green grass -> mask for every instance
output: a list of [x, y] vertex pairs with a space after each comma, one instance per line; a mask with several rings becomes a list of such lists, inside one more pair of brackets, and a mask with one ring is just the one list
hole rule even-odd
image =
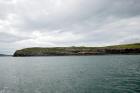
[[20, 50], [18, 51], [31, 52], [36, 51], [37, 52], [41, 51], [41, 52], [45, 51], [43, 52], [58, 52], [67, 51], [71, 50], [69, 51], [74, 50], [78, 50], [76, 51], [81, 50], [94, 50], [102, 48], [109, 48], [107, 49], [112, 48], [118, 48], [116, 49], [121, 48], [140, 48], [140, 43], [136, 43], [134, 44], [130, 44], [116, 45], [112, 46], [100, 47], [58, 47], [44, 48], [39, 47], [27, 48]]
[[137, 43], [133, 44], [129, 44], [117, 45], [111, 46], [107, 46], [107, 48], [140, 48], [140, 43]]

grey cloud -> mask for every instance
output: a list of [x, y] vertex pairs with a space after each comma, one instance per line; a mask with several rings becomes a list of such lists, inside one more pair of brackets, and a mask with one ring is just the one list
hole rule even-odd
[[3, 1], [0, 1], [0, 20], [5, 20], [6, 18], [9, 14], [14, 12], [14, 8], [13, 4], [9, 3], [5, 3], [6, 0], [5, 1], [1, 2]]
[[10, 34], [6, 33], [1, 33], [0, 31], [0, 42], [3, 43], [12, 43], [23, 40], [30, 39], [29, 37], [23, 37]]
[[[0, 3], [0, 39], [1, 49], [9, 43], [13, 47], [9, 48], [14, 50], [18, 48], [28, 47], [35, 46], [65, 46], [78, 45], [91, 46], [95, 45], [95, 46], [119, 43], [134, 42], [139, 42], [140, 30], [140, 1], [138, 0], [29, 0], [2, 0]], [[9, 18], [12, 14], [14, 17]], [[3, 49], [9, 49], [8, 47]]]
[[[39, 8], [37, 8], [38, 10], [35, 12], [33, 12], [32, 16], [27, 15], [23, 16], [23, 22], [25, 23], [24, 28], [31, 29], [40, 29], [38, 30], [45, 29], [62, 29], [68, 27], [72, 27], [70, 26], [74, 24], [78, 24], [88, 21], [92, 20], [91, 21], [96, 24], [96, 23], [100, 22], [101, 25], [104, 21], [105, 20], [111, 17], [113, 17], [117, 19], [122, 19], [127, 17], [131, 17], [138, 16], [140, 15], [139, 8], [140, 10], [140, 1], [138, 0], [97, 0], [99, 1], [91, 0], [78, 0], [79, 2], [77, 7], [75, 7], [75, 10], [70, 10], [70, 7], [69, 10], [62, 12], [61, 11], [57, 12], [53, 12], [53, 13], [49, 15], [45, 15], [45, 13], [43, 12], [39, 12], [41, 11], [40, 8], [40, 6], [38, 6]], [[35, 15], [39, 13], [42, 15], [37, 16]], [[22, 15], [23, 13], [27, 10], [23, 10]], [[26, 6], [30, 8], [32, 6]], [[36, 18], [31, 18], [34, 17]], [[35, 7], [34, 5], [33, 7]], [[30, 12], [32, 13], [32, 11]], [[42, 9], [42, 6], [41, 7]], [[47, 12], [47, 9], [46, 10]]]

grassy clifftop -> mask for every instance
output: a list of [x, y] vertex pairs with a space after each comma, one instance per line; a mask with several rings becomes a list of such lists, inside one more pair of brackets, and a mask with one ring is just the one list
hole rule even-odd
[[117, 45], [112, 46], [100, 47], [60, 47], [44, 48], [37, 47], [31, 48], [27, 48], [19, 50], [17, 50], [14, 54], [14, 56], [55, 56], [70, 55], [96, 55], [111, 54], [140, 54], [140, 43], [136, 43], [138, 44], [133, 44]]
[[136, 43], [134, 44], [129, 44], [117, 45], [111, 46], [107, 46], [107, 48], [134, 48], [132, 49], [136, 48], [140, 48], [140, 43]]

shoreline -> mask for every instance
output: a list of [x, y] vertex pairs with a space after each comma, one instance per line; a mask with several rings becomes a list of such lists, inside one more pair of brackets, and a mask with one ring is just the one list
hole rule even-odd
[[[42, 56], [9, 56], [10, 57], [16, 57], [14, 58], [19, 57], [79, 57], [82, 56], [80, 57], [85, 56], [112, 56], [117, 55], [115, 56], [119, 56], [123, 55], [121, 56], [125, 55], [123, 56], [128, 55], [140, 55], [140, 53], [138, 54], [111, 54], [97, 55], [56, 55]], [[7, 56], [7, 57], [8, 57], [8, 56]]]

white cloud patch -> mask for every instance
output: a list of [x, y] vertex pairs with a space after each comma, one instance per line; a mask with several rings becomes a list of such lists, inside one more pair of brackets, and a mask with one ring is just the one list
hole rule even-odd
[[113, 44], [127, 43], [131, 43], [140, 42], [140, 1], [138, 0], [0, 0], [0, 53], [7, 53], [12, 54], [15, 50], [27, 47], [42, 47], [63, 46], [101, 46]]

